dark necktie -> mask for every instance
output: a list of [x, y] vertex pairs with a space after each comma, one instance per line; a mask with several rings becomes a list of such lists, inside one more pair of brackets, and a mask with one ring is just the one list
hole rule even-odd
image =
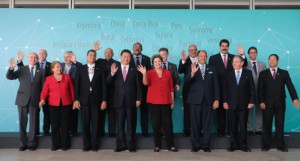
[[275, 81], [276, 78], [276, 70], [274, 69], [272, 69], [273, 73], [272, 76]]
[[40, 65], [40, 69], [44, 70], [43, 64], [45, 63], [41, 62]]
[[202, 78], [204, 81], [205, 73], [205, 68], [202, 64], [200, 69], [201, 71]]
[[164, 62], [163, 65], [163, 69], [167, 69], [166, 64], [166, 62]]
[[257, 71], [256, 62], [253, 62], [253, 68], [255, 75], [257, 75]]
[[136, 60], [136, 66], [138, 67], [140, 64], [139, 57], [137, 55]]
[[31, 84], [33, 82], [34, 76], [34, 67], [31, 67], [30, 74]]

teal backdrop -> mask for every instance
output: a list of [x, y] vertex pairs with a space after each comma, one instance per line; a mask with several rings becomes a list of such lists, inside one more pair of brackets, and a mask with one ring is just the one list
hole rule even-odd
[[[298, 92], [300, 92], [300, 31], [300, 10], [176, 10], [155, 10], [94, 9], [0, 9], [0, 107], [0, 132], [18, 132], [18, 116], [15, 98], [19, 83], [15, 81], [10, 81], [6, 79], [9, 58], [16, 57], [18, 50], [22, 50], [25, 55], [24, 61], [27, 65], [27, 54], [33, 51], [37, 52], [42, 48], [48, 51], [48, 61], [56, 60], [63, 61], [63, 52], [70, 50], [74, 51], [79, 62], [86, 63], [86, 51], [93, 47], [93, 42], [98, 39], [101, 43], [102, 49], [98, 51], [98, 58], [103, 58], [104, 48], [112, 47], [115, 53], [114, 59], [119, 60], [120, 51], [126, 48], [131, 50], [134, 43], [139, 42], [143, 44], [143, 54], [150, 56], [157, 53], [160, 47], [168, 47], [170, 54], [169, 61], [178, 64], [182, 49], [187, 51], [189, 44], [196, 44], [199, 49], [207, 50], [209, 55], [219, 53], [219, 40], [225, 38], [230, 41], [230, 53], [236, 53], [238, 44], [244, 45], [245, 51], [251, 46], [256, 46], [259, 52], [258, 59], [266, 63], [269, 54], [276, 53], [281, 57], [279, 67], [288, 70]], [[287, 106], [285, 122], [285, 131], [300, 131], [300, 110], [293, 108], [289, 95], [287, 95]], [[183, 126], [183, 115], [181, 91], [176, 93], [176, 102], [173, 114], [174, 132], [182, 132]], [[139, 121], [137, 131], [140, 132]]]

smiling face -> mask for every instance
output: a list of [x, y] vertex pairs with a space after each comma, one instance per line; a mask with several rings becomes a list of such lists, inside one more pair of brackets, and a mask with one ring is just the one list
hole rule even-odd
[[207, 53], [204, 51], [200, 51], [198, 55], [198, 62], [201, 64], [206, 64], [207, 57]]
[[254, 49], [250, 49], [249, 52], [249, 58], [254, 61], [257, 59], [257, 51]]
[[112, 59], [112, 58], [114, 54], [113, 55], [113, 50], [111, 48], [107, 48], [106, 50], [105, 48], [104, 55], [105, 59], [108, 60]]
[[36, 64], [38, 61], [38, 55], [35, 53], [30, 53], [28, 56], [28, 63], [32, 66], [36, 65]]
[[61, 74], [62, 68], [61, 69], [61, 64], [58, 62], [54, 62], [54, 64], [50, 66], [52, 66], [52, 69], [51, 69], [54, 75], [58, 75]]
[[276, 57], [277, 56], [272, 55], [274, 56], [270, 56], [268, 61], [270, 68], [276, 68], [278, 65], [278, 61]]
[[123, 52], [121, 56], [121, 63], [124, 65], [129, 65], [131, 58], [131, 53], [127, 52]]
[[90, 64], [94, 64], [96, 60], [96, 53], [92, 51], [90, 51], [87, 55], [87, 63]]
[[162, 67], [162, 60], [160, 58], [156, 57], [155, 59], [154, 57], [153, 64], [154, 68], [157, 69], [161, 69]]
[[197, 55], [197, 47], [194, 45], [190, 45], [189, 48], [188, 53], [189, 51], [189, 56], [193, 58], [195, 58]]
[[234, 57], [233, 62], [232, 64], [234, 69], [236, 70], [240, 70], [242, 67], [244, 62], [241, 57], [236, 57], [238, 56]]
[[71, 58], [70, 60], [71, 56], [71, 53], [67, 52], [65, 53], [64, 54], [64, 60], [65, 64], [69, 65], [70, 63], [71, 65]]

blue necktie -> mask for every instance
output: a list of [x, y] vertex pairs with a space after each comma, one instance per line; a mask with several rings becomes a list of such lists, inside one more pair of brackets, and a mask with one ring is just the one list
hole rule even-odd
[[240, 77], [240, 71], [237, 71], [236, 79], [237, 83], [237, 85], [239, 85]]
[[31, 67], [30, 74], [31, 82], [33, 82], [34, 76], [34, 67]]

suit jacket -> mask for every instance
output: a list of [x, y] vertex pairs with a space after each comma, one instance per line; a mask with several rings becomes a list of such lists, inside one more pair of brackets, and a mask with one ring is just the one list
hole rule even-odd
[[[221, 94], [223, 94], [222, 89], [224, 80], [227, 72], [233, 70], [232, 63], [233, 59], [235, 55], [228, 53], [227, 58], [227, 68], [224, 67], [223, 59], [222, 58], [220, 53], [217, 53], [217, 54], [210, 56], [209, 61], [209, 65], [215, 66], [218, 74], [219, 84], [220, 89], [221, 87]], [[247, 58], [245, 58], [243, 67], [246, 67], [247, 65]]]
[[253, 63], [252, 65], [251, 61], [248, 61], [248, 63], [246, 67], [245, 68], [252, 71], [252, 74], [254, 82], [256, 94], [257, 96], [257, 91], [258, 83], [259, 73], [264, 70], [267, 69], [265, 63], [259, 61], [255, 61], [258, 63], [256, 63], [257, 69], [257, 76], [255, 73], [253, 67]]
[[192, 78], [191, 75], [191, 68], [188, 69], [189, 74], [185, 77], [185, 83], [190, 84], [191, 86], [188, 97], [188, 100], [187, 100], [189, 104], [203, 104], [204, 102], [209, 106], [213, 105], [214, 100], [220, 100], [220, 91], [217, 74], [215, 67], [208, 65], [206, 65], [204, 80], [203, 80], [200, 68], [199, 69]]
[[[71, 66], [70, 71], [69, 69], [69, 73], [66, 74], [69, 74], [71, 76], [73, 83], [75, 81], [77, 68], [83, 65], [79, 62], [76, 62], [76, 64], [72, 63]], [[62, 66], [62, 72], [63, 72], [65, 67], [65, 63], [63, 61]]]
[[26, 106], [29, 104], [29, 100], [31, 105], [38, 107], [39, 103], [39, 97], [42, 87], [42, 73], [38, 65], [37, 64], [33, 82], [31, 84], [30, 71], [28, 64], [27, 66], [20, 66], [16, 71], [12, 70], [9, 69], [6, 76], [8, 80], [13, 80], [18, 79], [20, 84], [19, 83], [19, 88], [17, 93], [16, 100], [15, 104], [19, 106]]
[[[47, 61], [46, 62], [45, 69], [43, 70], [40, 69], [40, 70], [43, 74], [41, 75], [43, 76], [42, 81], [42, 87], [44, 83], [46, 77], [52, 75], [51, 67], [51, 63]], [[24, 66], [23, 62], [21, 62], [16, 65], [19, 67]], [[41, 67], [40, 66], [40, 63], [38, 61], [37, 66]]]
[[106, 100], [107, 99], [105, 75], [104, 71], [95, 66], [93, 79], [90, 81], [88, 72], [88, 68], [87, 64], [86, 64], [78, 68], [77, 69], [75, 83], [75, 91], [74, 100], [78, 100], [80, 102], [81, 106], [87, 106], [88, 104], [89, 99], [90, 95], [90, 88], [92, 88], [92, 92], [95, 97], [96, 98], [97, 98], [94, 103], [100, 106], [101, 102]]
[[285, 89], [285, 85], [286, 85], [292, 100], [297, 99], [298, 99], [297, 93], [289, 75], [288, 71], [278, 68], [277, 70], [277, 74], [275, 80], [273, 78], [270, 69], [267, 69], [261, 72], [259, 76], [258, 87], [258, 99], [259, 103], [265, 103], [267, 108], [274, 107], [276, 104], [276, 106], [285, 107], [285, 100], [286, 96]]
[[70, 75], [68, 74], [62, 74], [62, 78], [60, 82], [57, 82], [57, 81], [53, 75], [47, 77], [44, 84], [42, 91], [40, 95], [40, 99], [42, 100], [46, 100], [47, 97], [48, 99], [48, 104], [52, 106], [60, 106], [60, 103], [61, 101], [63, 106], [72, 105], [74, 98], [74, 87], [72, 79]]
[[174, 87], [176, 85], [180, 85], [181, 82], [180, 79], [178, 72], [177, 67], [176, 65], [170, 62], [168, 62], [168, 69], [171, 73], [173, 81]]
[[107, 75], [106, 81], [108, 84], [112, 84], [114, 87], [114, 101], [114, 108], [120, 108], [124, 107], [129, 108], [136, 108], [136, 102], [137, 100], [141, 101], [142, 99], [142, 89], [140, 80], [138, 77], [138, 72], [136, 68], [134, 66], [130, 65], [127, 73], [126, 79], [124, 82], [121, 65], [119, 62], [117, 65], [118, 69], [116, 73], [113, 76], [110, 74]]
[[238, 108], [240, 110], [247, 109], [248, 104], [251, 103], [255, 104], [255, 91], [254, 82], [252, 77], [252, 73], [250, 70], [246, 69], [242, 69], [242, 72], [240, 78], [239, 84], [237, 84], [235, 72], [235, 70], [228, 71], [224, 81], [223, 92], [223, 102], [227, 102], [229, 106], [229, 109], [234, 110]]
[[[184, 78], [190, 73], [189, 70], [190, 67], [191, 69], [192, 60], [190, 58], [189, 56], [183, 65], [182, 60], [179, 61], [179, 63], [178, 70], [179, 74], [184, 74]], [[182, 92], [182, 96], [185, 98], [187, 98], [189, 93], [190, 85], [189, 83], [186, 83], [185, 80], [183, 85]]]

